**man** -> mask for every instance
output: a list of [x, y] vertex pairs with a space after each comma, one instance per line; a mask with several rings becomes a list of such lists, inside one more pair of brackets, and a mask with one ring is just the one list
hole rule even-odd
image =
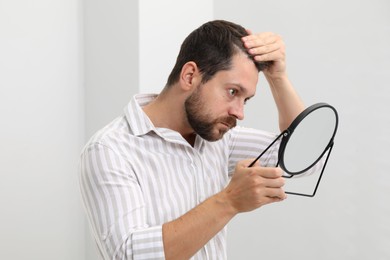
[[236, 126], [236, 121], [244, 118], [244, 104], [255, 94], [259, 71], [263, 71], [272, 91], [278, 109], [280, 128], [284, 130], [304, 108], [286, 75], [284, 44], [280, 37], [272, 33], [253, 34], [236, 24], [225, 21], [212, 21], [203, 25], [191, 33], [183, 43], [175, 65], [162, 92], [158, 95], [136, 95], [125, 109], [125, 113], [96, 134], [85, 147], [81, 158], [80, 183], [85, 206], [101, 256], [108, 259], [226, 259], [226, 224], [239, 213], [253, 210], [267, 204], [284, 200], [286, 196], [283, 190], [284, 181], [280, 168], [274, 168], [277, 150], [269, 151], [254, 167], [247, 168], [251, 161], [274, 139], [275, 135], [256, 130]]

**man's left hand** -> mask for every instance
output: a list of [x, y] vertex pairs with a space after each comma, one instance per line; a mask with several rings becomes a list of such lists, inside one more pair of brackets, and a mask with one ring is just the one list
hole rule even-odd
[[285, 45], [280, 35], [270, 32], [266, 32], [257, 34], [253, 34], [248, 30], [249, 35], [242, 38], [244, 45], [248, 50], [248, 53], [253, 56], [256, 61], [272, 61], [271, 65], [262, 72], [267, 76], [271, 78], [285, 76], [286, 71], [285, 52]]

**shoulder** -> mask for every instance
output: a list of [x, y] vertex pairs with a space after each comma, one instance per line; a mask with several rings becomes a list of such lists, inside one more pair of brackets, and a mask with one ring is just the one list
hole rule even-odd
[[115, 119], [104, 127], [96, 132], [88, 141], [84, 147], [83, 153], [87, 150], [95, 149], [93, 147], [106, 147], [110, 149], [116, 150], [117, 146], [124, 142], [128, 142], [130, 135], [129, 127], [128, 123], [125, 118], [125, 116], [120, 116]]

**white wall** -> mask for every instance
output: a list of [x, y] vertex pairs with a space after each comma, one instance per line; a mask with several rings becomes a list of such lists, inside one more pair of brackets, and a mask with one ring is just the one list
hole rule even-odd
[[[331, 0], [311, 1], [307, 0], [285, 1], [253, 1], [247, 0], [237, 1], [215, 0], [215, 18], [231, 19], [255, 31], [275, 31], [283, 36], [287, 46], [287, 58], [289, 75], [307, 105], [322, 101], [332, 104], [339, 110], [340, 124], [333, 151], [321, 185], [315, 198], [303, 198], [291, 196], [283, 203], [267, 206], [248, 214], [242, 214], [229, 225], [228, 254], [230, 259], [327, 259], [390, 259], [390, 202], [389, 148], [390, 117], [386, 114], [389, 109], [390, 95], [389, 85], [390, 79], [390, 3], [385, 0], [341, 1]], [[258, 96], [247, 105], [247, 119], [243, 124], [270, 130], [277, 130], [276, 111], [264, 79], [260, 82]]]
[[139, 63], [140, 69], [139, 73], [140, 85], [139, 91], [143, 93], [159, 93], [165, 85], [169, 74], [174, 65], [182, 42], [188, 34], [205, 22], [213, 19], [213, 1], [203, 0], [196, 1], [196, 5], [193, 1], [173, 0], [162, 1], [154, 0], [143, 0], [139, 2]]
[[[137, 93], [159, 93], [164, 86], [169, 73], [173, 66], [181, 44], [186, 35], [191, 32], [194, 28], [211, 19], [213, 14], [212, 2], [205, 0], [198, 1], [196, 5], [189, 1], [176, 0], [162, 1], [153, 0], [131, 1], [107, 1], [85, 0], [85, 73], [86, 103], [86, 137], [88, 138], [97, 130], [122, 113], [124, 108], [132, 96]], [[96, 248], [87, 226], [86, 235], [86, 259], [97, 259]]]
[[83, 137], [84, 128], [82, 75], [81, 18], [81, 6], [78, 0], [45, 0], [25, 1], [1, 0], [0, 5], [0, 156], [0, 206], [0, 259], [84, 259], [84, 221], [77, 182], [77, 163]]
[[84, 0], [84, 25], [85, 30], [84, 34], [85, 44], [85, 83], [86, 97], [85, 101], [86, 121], [86, 137], [88, 138], [96, 131], [108, 123], [123, 112], [123, 109], [132, 96], [138, 92], [139, 78], [139, 45], [138, 47], [139, 40], [138, 1], [129, 1], [115, 0], [111, 1], [95, 0]]

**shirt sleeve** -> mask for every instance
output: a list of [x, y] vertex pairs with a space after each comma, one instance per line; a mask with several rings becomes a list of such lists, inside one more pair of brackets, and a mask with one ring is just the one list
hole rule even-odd
[[[229, 152], [230, 150], [229, 159], [229, 177], [233, 174], [236, 164], [240, 161], [246, 159], [253, 158], [257, 158], [274, 140], [277, 136], [277, 134], [245, 127], [238, 126], [229, 131]], [[278, 152], [280, 144], [280, 140], [279, 138], [260, 159], [260, 165], [265, 166], [273, 167], [277, 165], [278, 159]]]
[[86, 147], [81, 155], [80, 168], [80, 186], [83, 202], [93, 234], [104, 259], [164, 259], [164, 254], [162, 234], [162, 226], [148, 226], [146, 219], [146, 214], [145, 203], [141, 188], [131, 167], [121, 154], [100, 143], [96, 143]]

